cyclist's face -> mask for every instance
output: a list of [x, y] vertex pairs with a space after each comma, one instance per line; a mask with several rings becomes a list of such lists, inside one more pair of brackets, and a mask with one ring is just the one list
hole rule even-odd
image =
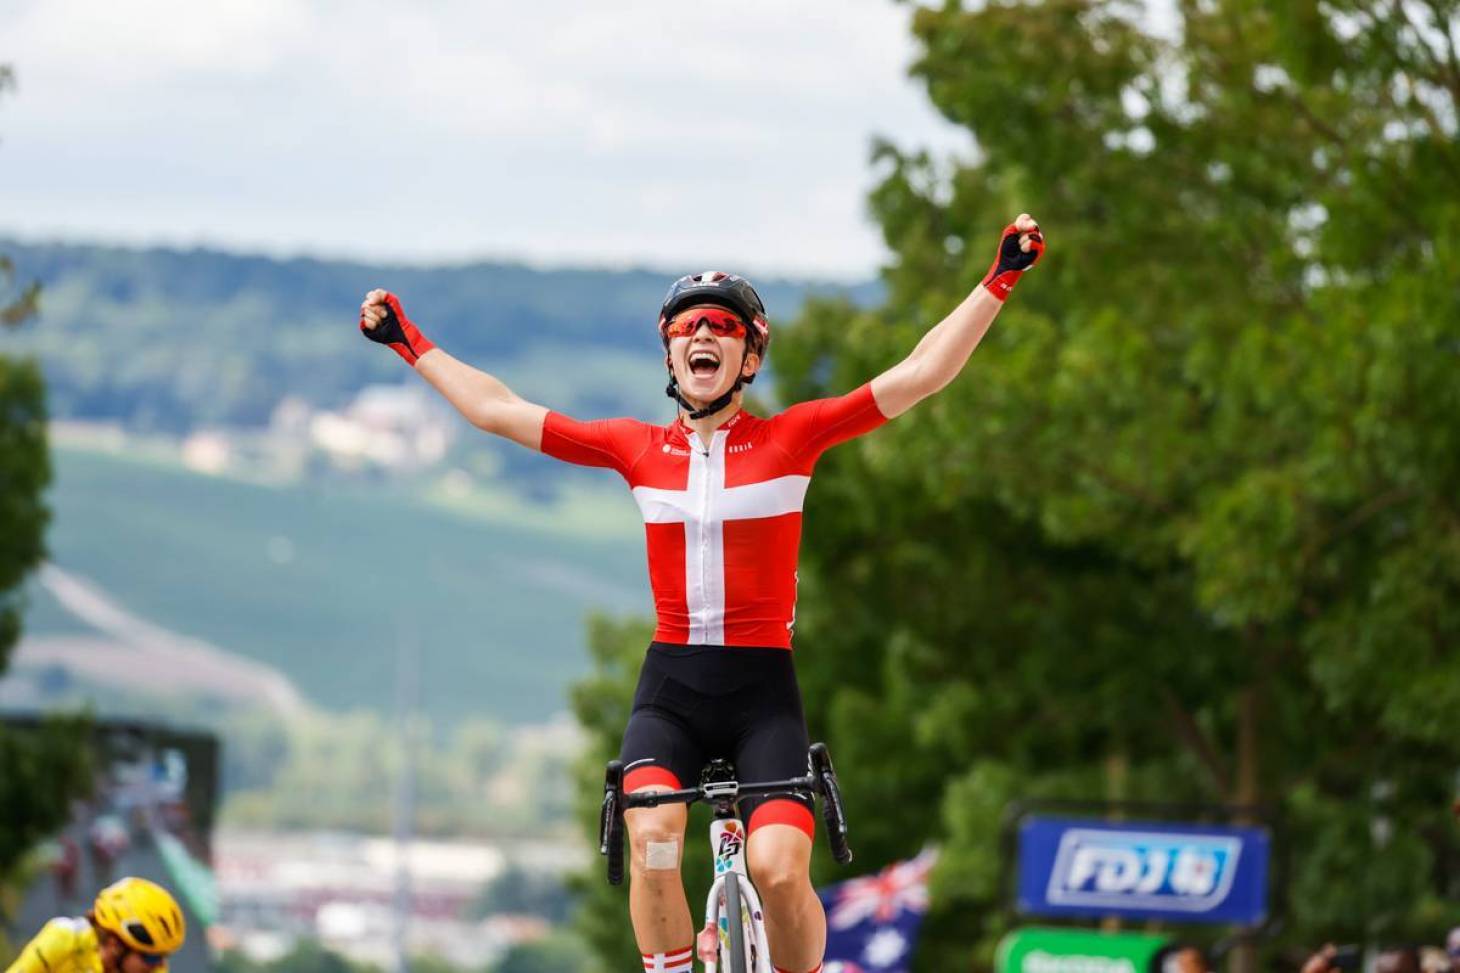
[[724, 336], [715, 334], [708, 323], [702, 323], [692, 335], [671, 338], [667, 354], [669, 365], [685, 397], [698, 402], [709, 402], [727, 392], [740, 375], [753, 375], [759, 364], [759, 356], [753, 353], [747, 354], [745, 336]]
[[148, 962], [150, 958], [129, 949], [120, 938], [110, 933], [103, 933], [100, 952], [104, 973], [157, 973], [160, 967], [157, 961]]

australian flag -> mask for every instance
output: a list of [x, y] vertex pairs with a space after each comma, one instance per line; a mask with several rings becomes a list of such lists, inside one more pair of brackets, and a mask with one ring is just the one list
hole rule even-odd
[[937, 850], [930, 847], [913, 859], [894, 863], [875, 875], [850, 880], [818, 890], [827, 914], [828, 938], [824, 973], [905, 973], [909, 969], [918, 932], [928, 905], [928, 876], [937, 858]]

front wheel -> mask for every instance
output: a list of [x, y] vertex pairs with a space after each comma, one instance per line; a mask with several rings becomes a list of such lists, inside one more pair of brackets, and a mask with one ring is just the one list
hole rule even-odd
[[724, 925], [721, 930], [721, 962], [720, 969], [726, 973], [747, 973], [747, 962], [748, 948], [746, 915], [739, 886], [739, 875], [733, 871], [725, 875], [723, 888], [724, 904], [720, 919]]

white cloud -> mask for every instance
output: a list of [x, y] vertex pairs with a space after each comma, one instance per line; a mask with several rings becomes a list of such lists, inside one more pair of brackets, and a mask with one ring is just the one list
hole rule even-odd
[[749, 269], [865, 275], [881, 260], [880, 237], [864, 216], [872, 135], [962, 151], [969, 141], [938, 118], [904, 70], [914, 51], [907, 30], [908, 8], [880, 0], [755, 0], [694, 6], [659, 0], [624, 0], [611, 4], [540, 0], [532, 4], [435, 0], [413, 3], [265, 0], [133, 0], [13, 0], [0, 13], [1, 58], [16, 67], [21, 90], [0, 105], [0, 232], [48, 233], [422, 259], [491, 255], [602, 263], [648, 262], [668, 267], [716, 261]]

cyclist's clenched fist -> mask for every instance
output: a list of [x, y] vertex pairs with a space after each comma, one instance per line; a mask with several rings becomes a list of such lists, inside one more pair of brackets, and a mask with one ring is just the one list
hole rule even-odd
[[1043, 254], [1045, 247], [1045, 240], [1037, 222], [1028, 213], [1023, 213], [1003, 230], [996, 255], [982, 285], [1001, 302], [1005, 300], [1023, 272], [1031, 268]]
[[367, 293], [360, 307], [359, 327], [362, 333], [371, 340], [391, 347], [408, 363], [414, 366], [420, 358], [435, 347], [405, 315], [398, 299], [385, 289], [374, 289]]

